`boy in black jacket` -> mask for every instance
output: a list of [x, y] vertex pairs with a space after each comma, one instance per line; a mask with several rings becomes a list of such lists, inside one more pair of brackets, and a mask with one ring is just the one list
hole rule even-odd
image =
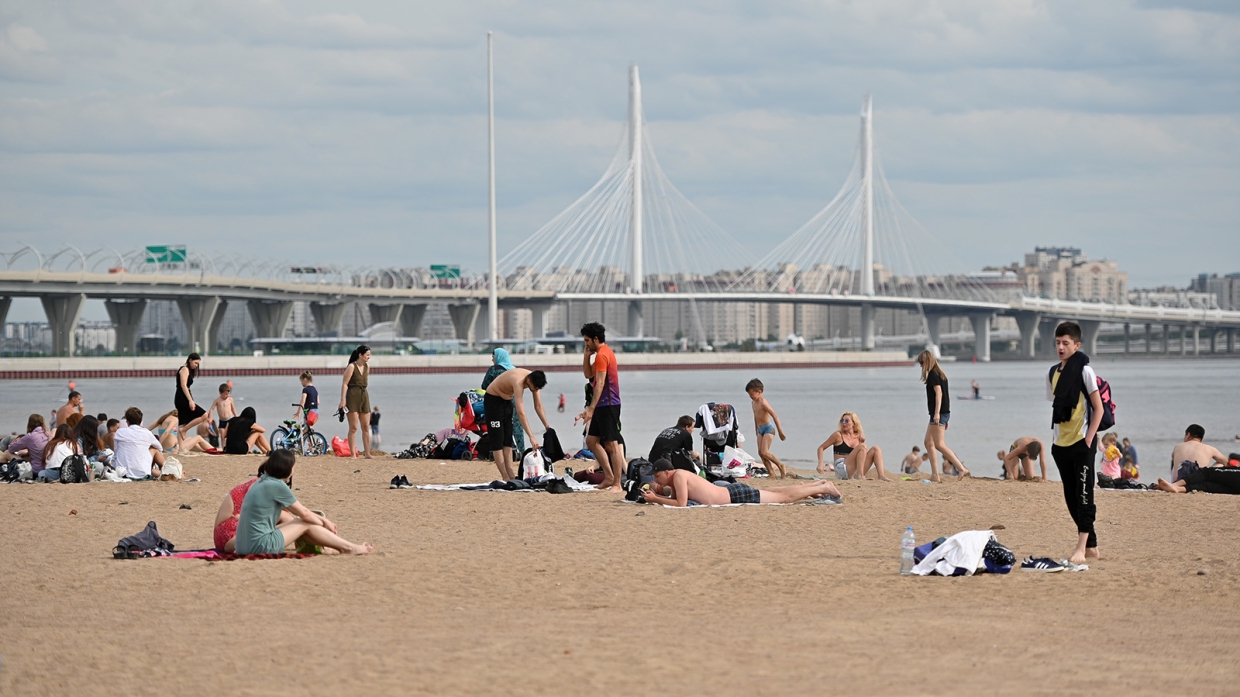
[[1078, 545], [1069, 559], [1073, 564], [1083, 564], [1087, 558], [1100, 559], [1094, 525], [1096, 510], [1094, 499], [1094, 465], [1097, 445], [1096, 438], [1103, 414], [1102, 404], [1095, 373], [1089, 365], [1089, 357], [1081, 351], [1081, 328], [1077, 323], [1069, 321], [1058, 325], [1055, 334], [1055, 346], [1060, 362], [1049, 371], [1047, 382], [1047, 399], [1053, 402], [1052, 425], [1055, 437], [1051, 450], [1062, 481], [1066, 504], [1078, 530]]

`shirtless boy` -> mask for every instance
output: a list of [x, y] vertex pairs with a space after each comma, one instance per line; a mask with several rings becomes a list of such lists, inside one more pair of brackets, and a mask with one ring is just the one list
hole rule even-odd
[[518, 419], [529, 439], [531, 448], [538, 449], [541, 445], [529, 426], [523, 402], [524, 390], [531, 389], [536, 413], [547, 431], [551, 428], [545, 414], [541, 400], [540, 391], [547, 384], [544, 371], [515, 368], [506, 371], [494, 379], [488, 387], [484, 399], [484, 411], [488, 426], [488, 437], [492, 445], [495, 462], [503, 479], [507, 480], [516, 477], [513, 455], [514, 444], [512, 423], [514, 404]]
[[769, 451], [777, 432], [781, 441], [787, 439], [778, 416], [764, 396], [764, 385], [759, 379], [751, 379], [745, 389], [751, 399], [758, 444], [758, 455], [772, 477], [784, 478], [787, 473], [786, 466]]
[[55, 420], [56, 424], [64, 424], [72, 414], [85, 415], [82, 396], [80, 392], [74, 390], [69, 393], [67, 403], [58, 409], [55, 415]]
[[921, 474], [920, 463], [928, 458], [922, 455], [919, 446], [914, 446], [909, 454], [905, 456], [901, 463], [901, 470], [905, 475]]
[[1041, 469], [1041, 481], [1047, 481], [1047, 466], [1045, 456], [1044, 443], [1039, 439], [1032, 437], [1020, 437], [1013, 442], [1007, 452], [999, 451], [997, 456], [1004, 465], [1007, 480], [1034, 480], [1032, 460], [1037, 459]]
[[219, 441], [221, 445], [226, 441], [228, 422], [238, 415], [231, 394], [231, 386], [227, 383], [221, 383], [219, 387], [219, 396], [212, 403], [207, 411], [205, 424], [210, 424], [212, 412], [216, 413], [218, 420], [217, 430]]
[[670, 490], [670, 498], [650, 491], [643, 493], [647, 502], [683, 507], [687, 506], [689, 501], [705, 505], [722, 505], [734, 503], [791, 503], [815, 497], [840, 497], [840, 493], [832, 483], [824, 480], [769, 489], [759, 490], [742, 483], [729, 484], [725, 487], [719, 486], [685, 470], [675, 469], [669, 460], [658, 460], [653, 466], [656, 488], [662, 491]]

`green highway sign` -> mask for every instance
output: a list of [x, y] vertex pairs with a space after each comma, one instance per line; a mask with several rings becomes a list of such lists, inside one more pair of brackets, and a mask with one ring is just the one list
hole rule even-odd
[[145, 248], [146, 258], [146, 263], [157, 264], [180, 263], [185, 263], [187, 260], [186, 246], [148, 246]]
[[439, 265], [430, 265], [431, 276], [438, 279], [459, 279], [461, 275], [459, 266]]

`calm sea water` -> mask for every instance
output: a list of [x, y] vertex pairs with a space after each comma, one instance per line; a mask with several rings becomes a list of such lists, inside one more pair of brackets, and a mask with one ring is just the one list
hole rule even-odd
[[[842, 411], [856, 411], [863, 423], [868, 443], [882, 446], [890, 469], [923, 437], [928, 418], [924, 391], [917, 368], [840, 368], [805, 370], [624, 371], [621, 357], [622, 420], [630, 455], [645, 454], [657, 432], [709, 400], [736, 405], [749, 452], [754, 453], [752, 415], [743, 385], [754, 376], [764, 381], [768, 400], [780, 415], [789, 439], [772, 447], [775, 454], [798, 468], [813, 467], [816, 447], [831, 433]], [[1205, 426], [1208, 441], [1225, 452], [1240, 451], [1233, 439], [1240, 431], [1240, 360], [1102, 360], [1094, 362], [1097, 372], [1111, 383], [1117, 407], [1117, 435], [1130, 438], [1139, 451], [1144, 482], [1169, 471], [1169, 453], [1192, 421]], [[946, 363], [953, 400], [947, 443], [978, 476], [998, 476], [1001, 467], [995, 453], [1020, 435], [1050, 436], [1050, 405], [1045, 400], [1043, 383], [1048, 362]], [[395, 453], [427, 433], [452, 424], [455, 395], [480, 383], [481, 374], [373, 376], [370, 387], [371, 401], [382, 409], [382, 448]], [[172, 375], [157, 379], [86, 379], [75, 381], [90, 414], [104, 412], [118, 418], [129, 405], [139, 406], [150, 418], [171, 409], [174, 384]], [[32, 411], [46, 415], [62, 403], [68, 389], [66, 381], [0, 381], [0, 431], [22, 431]], [[234, 397], [240, 409], [252, 405], [268, 430], [290, 416], [301, 387], [294, 376], [234, 379]], [[571, 422], [582, 406], [584, 378], [572, 373], [551, 373], [545, 393], [548, 417], [566, 449], [580, 447], [580, 437]], [[347, 434], [347, 427], [329, 416], [338, 397], [339, 381], [324, 378], [318, 382], [325, 408], [318, 428], [328, 436]], [[220, 379], [208, 378], [195, 385], [195, 398], [205, 406], [214, 398]], [[994, 401], [969, 401], [956, 398], [967, 393], [970, 380], [977, 380]], [[568, 396], [568, 411], [557, 414], [555, 407], [561, 392]]]

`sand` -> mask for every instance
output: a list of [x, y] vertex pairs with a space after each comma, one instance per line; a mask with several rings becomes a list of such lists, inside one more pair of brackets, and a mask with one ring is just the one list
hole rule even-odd
[[257, 467], [259, 457], [184, 457], [186, 473], [202, 482], [0, 486], [4, 591], [0, 595], [0, 694], [740, 694], [1236, 694], [1240, 663], [1228, 657], [1240, 639], [1240, 497], [1099, 492], [1098, 530], [1104, 559], [1082, 574], [906, 578], [897, 574], [900, 538], [907, 523], [915, 526], [919, 540], [1002, 524], [999, 538], [1019, 555], [1066, 555], [1075, 539], [1058, 484], [972, 480], [958, 484], [848, 482], [843, 506], [774, 506], [680, 510], [618, 503], [613, 495], [388, 490], [390, 476], [403, 473], [418, 483], [484, 481], [494, 477], [492, 465], [383, 459], [358, 464], [330, 457], [300, 461], [294, 474], [299, 499], [336, 521], [345, 537], [377, 545], [370, 557], [263, 561], [113, 560], [109, 550], [151, 520], [181, 549], [210, 547], [213, 516], [227, 491]]

